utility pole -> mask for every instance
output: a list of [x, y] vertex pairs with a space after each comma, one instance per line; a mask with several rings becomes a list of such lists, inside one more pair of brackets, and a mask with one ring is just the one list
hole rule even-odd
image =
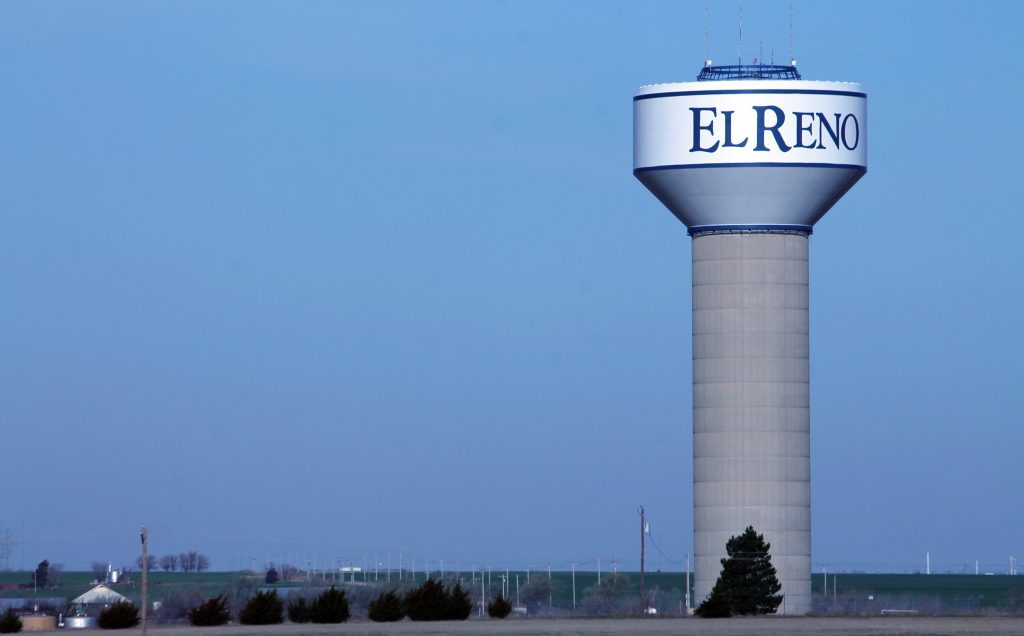
[[686, 553], [686, 584], [685, 601], [686, 615], [689, 616], [690, 601], [690, 556], [688, 550]]
[[576, 563], [572, 561], [572, 586], [573, 606], [573, 610], [574, 614], [576, 610], [576, 596], [575, 573], [575, 567]]
[[551, 613], [553, 605], [552, 591], [551, 572], [551, 565], [552, 564], [548, 563], [548, 577], [549, 599], [549, 613]]
[[642, 615], [646, 615], [645, 578], [645, 539], [646, 527], [644, 506], [639, 508], [641, 536], [640, 549], [640, 587], [641, 607]]
[[9, 570], [10, 568], [10, 558], [13, 552], [13, 547], [15, 543], [12, 539], [12, 534], [10, 528], [6, 527], [0, 531], [0, 559], [3, 559], [4, 563], [4, 569]]
[[141, 626], [141, 635], [146, 636], [147, 630], [148, 606], [147, 600], [148, 556], [148, 531], [144, 524], [141, 528]]

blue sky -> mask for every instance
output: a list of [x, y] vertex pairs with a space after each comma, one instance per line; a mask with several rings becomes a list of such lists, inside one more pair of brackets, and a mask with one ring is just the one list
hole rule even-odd
[[[0, 520], [19, 540], [12, 567], [49, 559], [71, 568], [135, 558], [138, 524], [148, 523], [156, 554], [195, 548], [212, 556], [214, 568], [243, 566], [250, 559], [408, 559], [515, 566], [619, 561], [637, 567], [637, 506], [646, 505], [657, 545], [652, 568], [677, 568], [691, 538], [689, 241], [683, 228], [631, 175], [631, 96], [641, 84], [693, 80], [704, 58], [703, 2], [465, 2], [4, 3], [0, 10], [3, 142], [0, 146], [0, 431], [0, 480], [8, 497]], [[1016, 183], [1020, 162], [1019, 3], [831, 3], [796, 1], [795, 54], [805, 78], [862, 82], [870, 97], [869, 173], [817, 227], [811, 242], [813, 545], [814, 565], [873, 570], [922, 568], [926, 549], [940, 571], [978, 560], [994, 570], [1023, 555], [1021, 489], [1024, 264]], [[744, 6], [744, 56], [788, 57], [788, 1], [764, 1]], [[710, 56], [723, 64], [736, 59], [736, 5], [725, 1], [710, 5]]]

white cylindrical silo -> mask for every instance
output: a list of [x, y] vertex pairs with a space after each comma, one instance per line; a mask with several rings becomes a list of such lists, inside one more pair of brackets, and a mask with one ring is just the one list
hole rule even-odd
[[695, 601], [699, 603], [711, 590], [719, 574], [727, 540], [751, 525], [767, 538], [784, 597], [779, 613], [806, 614], [811, 608], [811, 571], [808, 242], [813, 226], [866, 171], [866, 96], [856, 84], [801, 81], [794, 67], [707, 67], [701, 77], [734, 79], [661, 85], [642, 88], [634, 99], [634, 173], [687, 227], [692, 239], [693, 434]]

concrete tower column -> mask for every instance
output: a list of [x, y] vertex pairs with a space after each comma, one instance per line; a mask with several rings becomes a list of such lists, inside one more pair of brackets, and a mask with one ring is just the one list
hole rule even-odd
[[727, 540], [751, 525], [771, 544], [771, 555], [785, 598], [779, 614], [802, 615], [811, 610], [810, 569], [809, 346], [808, 313], [808, 237], [805, 233], [712, 232], [696, 234], [692, 242], [693, 395], [695, 602], [700, 603], [710, 592], [720, 572]]

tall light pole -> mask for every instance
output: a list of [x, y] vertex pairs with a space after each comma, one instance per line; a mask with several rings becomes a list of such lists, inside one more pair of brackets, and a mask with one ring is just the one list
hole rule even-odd
[[141, 635], [146, 636], [147, 632], [148, 612], [147, 594], [148, 556], [148, 533], [147, 528], [143, 525], [140, 532], [141, 542]]

